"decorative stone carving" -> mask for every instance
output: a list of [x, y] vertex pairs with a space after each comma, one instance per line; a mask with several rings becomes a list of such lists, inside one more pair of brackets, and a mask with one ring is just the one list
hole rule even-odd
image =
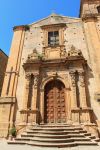
[[65, 47], [62, 45], [63, 46], [49, 47], [44, 47], [43, 52], [42, 52], [44, 56], [45, 59], [53, 59], [66, 58], [67, 54]]
[[68, 56], [82, 56], [82, 54], [81, 50], [77, 49], [72, 45], [70, 50], [68, 52]]
[[61, 48], [60, 53], [61, 58], [62, 57], [66, 57], [67, 55], [66, 49], [65, 48]]
[[72, 103], [72, 108], [77, 108], [77, 102], [76, 89], [76, 71], [73, 70], [69, 72], [70, 76], [71, 76], [72, 88], [73, 95], [73, 99], [71, 103]]
[[80, 94], [80, 105], [82, 108], [86, 108], [87, 106], [86, 92], [85, 85], [85, 80], [84, 76], [85, 78], [84, 73], [83, 71], [78, 71], [79, 77], [79, 84], [80, 88], [79, 86]]
[[32, 54], [28, 55], [28, 60], [33, 60], [38, 59], [38, 54], [36, 48], [34, 49]]
[[28, 73], [26, 74], [25, 75], [25, 79], [30, 80], [31, 76], [31, 75], [32, 74]]
[[72, 85], [74, 88], [76, 85], [76, 79], [75, 75], [76, 71], [70, 71], [69, 73], [71, 77]]
[[39, 85], [38, 84], [39, 75], [34, 75], [34, 86], [35, 88]]
[[84, 74], [84, 72], [82, 71], [78, 71], [79, 77], [80, 86], [85, 87]]

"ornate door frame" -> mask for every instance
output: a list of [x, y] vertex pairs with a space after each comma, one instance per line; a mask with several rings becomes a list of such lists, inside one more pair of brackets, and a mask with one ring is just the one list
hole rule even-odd
[[[67, 120], [70, 120], [70, 116], [71, 102], [70, 91], [68, 79], [57, 76], [56, 79], [62, 82], [65, 86], [65, 100], [66, 106]], [[54, 76], [50, 76], [52, 77], [45, 78], [42, 82], [40, 88], [40, 119], [41, 117], [40, 122], [42, 124], [44, 124], [44, 99], [45, 85], [52, 80], [54, 80]]]

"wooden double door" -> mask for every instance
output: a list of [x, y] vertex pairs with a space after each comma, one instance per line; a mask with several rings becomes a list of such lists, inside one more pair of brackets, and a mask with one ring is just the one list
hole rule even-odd
[[55, 123], [53, 124], [60, 123], [66, 123], [66, 110], [65, 95], [65, 87], [63, 83], [61, 81], [57, 80], [53, 80], [48, 83], [47, 84], [45, 87], [45, 93], [44, 112], [45, 112], [44, 119], [45, 123]]

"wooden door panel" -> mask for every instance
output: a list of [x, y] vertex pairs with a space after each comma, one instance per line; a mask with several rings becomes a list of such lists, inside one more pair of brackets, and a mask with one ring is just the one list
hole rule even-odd
[[65, 93], [64, 88], [65, 88], [63, 84], [60, 81], [56, 80], [58, 81], [53, 81], [49, 83], [46, 87], [45, 92], [45, 122], [48, 123], [62, 123], [66, 122], [66, 113], [65, 109], [66, 111], [65, 106]]

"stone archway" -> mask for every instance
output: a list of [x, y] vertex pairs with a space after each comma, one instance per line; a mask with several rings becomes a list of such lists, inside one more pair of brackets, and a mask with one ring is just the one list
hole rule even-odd
[[53, 80], [49, 81], [45, 86], [44, 91], [44, 122], [47, 123], [66, 123], [66, 116], [67, 118], [66, 110], [65, 89], [65, 85], [59, 80]]

